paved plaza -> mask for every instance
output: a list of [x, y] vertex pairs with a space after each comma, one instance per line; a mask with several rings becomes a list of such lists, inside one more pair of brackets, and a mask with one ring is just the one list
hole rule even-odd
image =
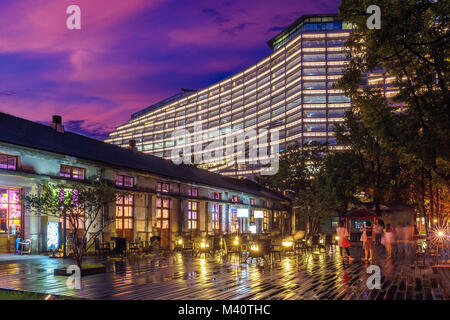
[[272, 262], [252, 261], [240, 264], [237, 259], [227, 263], [218, 258], [183, 256], [179, 253], [165, 256], [139, 255], [123, 259], [116, 258], [104, 260], [98, 257], [88, 257], [87, 263], [104, 263], [107, 267], [107, 273], [83, 277], [81, 290], [69, 289], [66, 285], [66, 277], [53, 275], [53, 269], [58, 266], [72, 264], [70, 259], [49, 258], [44, 256], [15, 256], [11, 255], [0, 258], [0, 287], [10, 289], [94, 299], [281, 299], [392, 300], [441, 300], [445, 298], [442, 277], [448, 276], [448, 270], [436, 274], [429, 266], [421, 267], [415, 264], [414, 259], [395, 259], [391, 261], [384, 259], [384, 251], [381, 246], [377, 249], [374, 264], [380, 266], [382, 275], [381, 282], [381, 289], [367, 289], [366, 280], [371, 275], [366, 273], [368, 265], [361, 259], [362, 251], [360, 247], [352, 247], [352, 253], [358, 258], [353, 262], [343, 261], [336, 251], [282, 256], [280, 260], [276, 256]]

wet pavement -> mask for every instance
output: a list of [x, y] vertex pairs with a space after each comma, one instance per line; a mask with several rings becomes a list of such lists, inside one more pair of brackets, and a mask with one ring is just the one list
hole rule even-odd
[[381, 289], [368, 289], [366, 282], [370, 274], [366, 273], [368, 265], [361, 259], [362, 251], [359, 247], [352, 247], [352, 252], [357, 258], [354, 262], [342, 261], [338, 252], [333, 251], [318, 253], [291, 254], [265, 262], [255, 260], [240, 264], [234, 258], [228, 264], [219, 258], [182, 256], [180, 253], [168, 256], [138, 255], [124, 259], [117, 258], [104, 260], [100, 257], [87, 257], [86, 263], [104, 263], [108, 269], [106, 273], [82, 277], [81, 290], [71, 289], [66, 286], [67, 277], [53, 275], [53, 269], [59, 266], [72, 264], [72, 260], [34, 256], [27, 257], [13, 256], [0, 258], [0, 288], [11, 289], [95, 299], [294, 299], [379, 300], [442, 300], [444, 295], [442, 285], [441, 274], [433, 272], [428, 263], [425, 267], [416, 266], [414, 258], [385, 260], [382, 247], [377, 249], [374, 264], [381, 266]]

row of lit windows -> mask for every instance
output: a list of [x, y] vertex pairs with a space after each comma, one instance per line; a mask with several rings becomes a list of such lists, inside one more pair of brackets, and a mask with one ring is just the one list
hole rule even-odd
[[[198, 98], [203, 99], [208, 96], [215, 95], [228, 90], [232, 88], [232, 86], [238, 86], [247, 81], [256, 76], [257, 69], [256, 66], [250, 68], [242, 73], [233, 77], [232, 81], [229, 79], [223, 81], [220, 88], [220, 83], [209, 88], [217, 88], [209, 91], [205, 89], [198, 93]], [[167, 110], [176, 104], [182, 106], [193, 102], [197, 100], [197, 95], [194, 97], [188, 97], [179, 102], [173, 104], [156, 111], [163, 111]], [[286, 59], [284, 55], [278, 55], [278, 57], [273, 59], [271, 66], [273, 66], [280, 62], [285, 60], [287, 61], [290, 57]], [[259, 66], [259, 73], [261, 74], [269, 70], [268, 65]], [[346, 39], [336, 39], [335, 41], [339, 41], [343, 42]], [[296, 52], [293, 47], [289, 52]], [[270, 57], [264, 61], [270, 61]], [[297, 45], [301, 45], [301, 40]], [[250, 71], [254, 69], [255, 70], [253, 73]], [[349, 34], [343, 34], [346, 36]], [[310, 59], [316, 59], [315, 57]], [[241, 75], [245, 74], [245, 76]], [[241, 80], [238, 79], [241, 78]]]

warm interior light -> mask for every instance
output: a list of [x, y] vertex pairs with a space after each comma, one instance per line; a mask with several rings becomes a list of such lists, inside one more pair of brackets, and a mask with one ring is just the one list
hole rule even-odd
[[251, 245], [250, 249], [252, 250], [250, 251], [259, 251], [259, 249], [258, 245]]
[[319, 242], [322, 244], [323, 244], [324, 240], [322, 239], [321, 238]]
[[283, 241], [282, 244], [283, 246], [288, 247], [292, 246], [292, 242], [290, 241]]
[[338, 240], [339, 240], [339, 236], [336, 236], [335, 239]]
[[200, 245], [203, 249], [204, 248], [206, 247], [206, 243], [205, 242], [201, 242]]
[[239, 241], [238, 240], [234, 240], [233, 244], [237, 246], [238, 244], [239, 246]]
[[179, 239], [178, 242], [179, 245], [182, 245], [183, 242], [182, 239]]

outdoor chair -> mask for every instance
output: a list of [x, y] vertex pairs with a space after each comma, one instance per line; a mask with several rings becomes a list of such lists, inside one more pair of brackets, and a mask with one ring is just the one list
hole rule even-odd
[[296, 254], [300, 253], [300, 252], [302, 253], [308, 250], [307, 239], [306, 234], [303, 238], [295, 240], [294, 243], [294, 250]]
[[27, 239], [18, 243], [18, 254], [22, 255], [25, 254], [31, 254], [31, 240]]
[[213, 256], [215, 257], [218, 252], [222, 258], [223, 254], [224, 256], [224, 247], [223, 240], [221, 236], [214, 236], [212, 239], [212, 248]]
[[192, 240], [190, 239], [185, 239], [183, 243], [183, 246], [181, 250], [182, 254], [189, 253], [193, 256], [194, 254], [194, 244]]
[[100, 243], [100, 239], [96, 238], [94, 240], [94, 254], [97, 255], [99, 251], [102, 255], [103, 253], [103, 257], [107, 257], [106, 256], [107, 251], [109, 254], [109, 250], [106, 247], [104, 243]]
[[233, 254], [235, 255], [237, 254], [239, 258], [239, 263], [241, 263], [242, 255], [240, 241], [238, 244], [234, 244], [235, 238], [235, 236], [229, 236], [225, 238], [225, 249], [226, 261], [229, 262]]
[[274, 240], [272, 239], [268, 239], [270, 240], [271, 250], [270, 249], [271, 258], [273, 258], [277, 255], [280, 262], [281, 260], [282, 246], [281, 239]]
[[212, 258], [213, 256], [211, 250], [211, 243], [209, 238], [198, 238], [194, 240], [194, 256], [198, 256], [204, 254], [206, 258], [206, 254], [209, 254]]
[[335, 244], [333, 239], [333, 235], [328, 233], [325, 237], [325, 247], [327, 250], [328, 251], [334, 251], [335, 247]]
[[416, 264], [419, 264], [419, 261], [422, 261], [422, 265], [425, 266], [425, 251], [422, 244], [418, 243], [416, 243], [415, 254], [416, 252]]
[[249, 259], [257, 259], [262, 258], [266, 263], [266, 256], [270, 256], [271, 254], [271, 240], [269, 239], [260, 239], [255, 241], [254, 241], [252, 245], [250, 246], [250, 250], [248, 256], [246, 257], [246, 261]]
[[128, 250], [130, 254], [135, 254], [139, 252], [139, 244], [138, 242], [134, 242], [130, 241], [128, 244]]
[[316, 249], [320, 251], [321, 248], [326, 248], [320, 242], [320, 235], [318, 234], [314, 235], [313, 235], [311, 239], [311, 248], [313, 252]]

